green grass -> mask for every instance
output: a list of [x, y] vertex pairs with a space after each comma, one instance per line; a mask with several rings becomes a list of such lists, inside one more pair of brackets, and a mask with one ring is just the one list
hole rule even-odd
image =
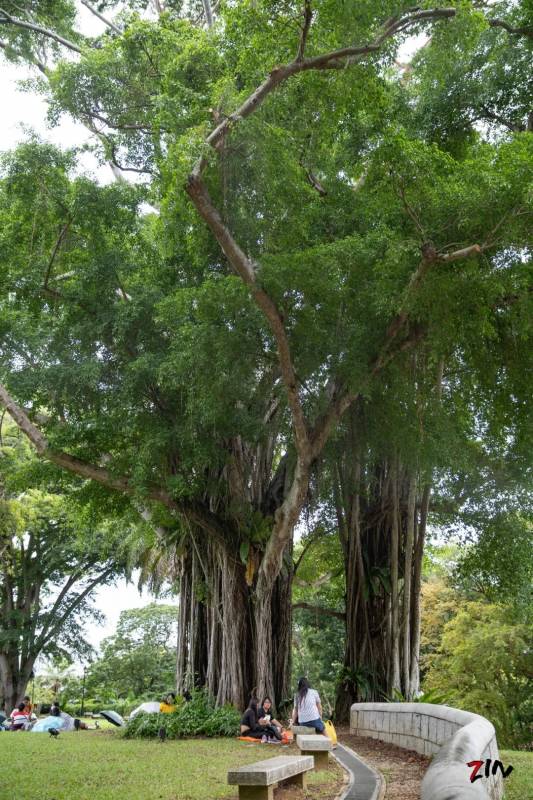
[[508, 777], [504, 779], [504, 800], [527, 800], [533, 796], [533, 752], [518, 751], [512, 750], [500, 750], [500, 759], [506, 769], [511, 764], [514, 768], [512, 773]]
[[[62, 734], [55, 740], [47, 734], [15, 733], [0, 733], [0, 763], [3, 767], [0, 779], [0, 797], [4, 800], [199, 800], [236, 797], [236, 787], [227, 786], [226, 777], [229, 768], [288, 753], [288, 749], [247, 744], [230, 739], [207, 739], [168, 741], [162, 744], [157, 740], [125, 739], [116, 731], [86, 731]], [[312, 776], [311, 785], [322, 790], [312, 796], [320, 797], [337, 773], [317, 772]]]

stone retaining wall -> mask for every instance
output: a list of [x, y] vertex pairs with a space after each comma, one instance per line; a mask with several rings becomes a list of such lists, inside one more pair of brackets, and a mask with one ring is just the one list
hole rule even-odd
[[469, 778], [471, 770], [466, 765], [469, 761], [499, 758], [496, 736], [492, 724], [482, 716], [444, 706], [425, 703], [358, 703], [351, 707], [350, 727], [353, 734], [379, 739], [422, 754], [434, 757], [422, 784], [422, 800], [467, 800], [471, 798], [501, 800], [503, 793], [502, 773], [470, 783]]

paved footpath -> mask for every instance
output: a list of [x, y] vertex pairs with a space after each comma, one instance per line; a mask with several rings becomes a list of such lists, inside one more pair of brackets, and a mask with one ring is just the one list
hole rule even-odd
[[381, 795], [382, 778], [378, 773], [358, 758], [352, 750], [340, 744], [339, 743], [333, 753], [336, 758], [351, 774], [351, 780], [346, 792], [342, 797], [342, 800], [378, 800]]

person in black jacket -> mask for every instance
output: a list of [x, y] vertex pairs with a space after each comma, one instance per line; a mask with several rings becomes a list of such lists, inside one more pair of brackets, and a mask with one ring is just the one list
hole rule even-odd
[[282, 725], [274, 716], [274, 711], [272, 703], [269, 697], [265, 697], [258, 712], [259, 720], [259, 724], [262, 726], [271, 726], [275, 731], [276, 738], [280, 739], [282, 735]]
[[258, 701], [256, 697], [252, 696], [248, 706], [241, 719], [241, 725], [240, 727], [241, 735], [256, 739], [260, 739], [265, 742], [270, 738], [280, 740], [281, 736], [276, 729], [265, 720], [263, 720], [264, 724], [260, 724], [259, 717]]

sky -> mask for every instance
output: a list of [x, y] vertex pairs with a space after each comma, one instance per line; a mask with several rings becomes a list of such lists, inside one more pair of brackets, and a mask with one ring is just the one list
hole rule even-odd
[[[81, 145], [90, 141], [90, 135], [84, 127], [66, 115], [61, 118], [59, 124], [51, 129], [47, 122], [47, 104], [44, 98], [32, 92], [25, 91], [21, 86], [21, 82], [36, 77], [39, 73], [19, 65], [8, 64], [0, 57], [0, 106], [2, 113], [0, 124], [0, 152], [10, 149], [27, 138], [29, 131], [37, 133], [41, 139], [65, 148]], [[138, 594], [135, 575], [133, 582], [119, 581], [115, 587], [104, 587], [94, 595], [94, 605], [107, 617], [103, 626], [90, 625], [87, 629], [87, 638], [94, 647], [98, 647], [103, 639], [113, 633], [121, 611], [146, 605], [155, 599], [150, 593]], [[80, 172], [91, 173], [102, 183], [109, 183], [113, 178], [109, 167], [99, 165], [95, 157], [89, 153], [80, 154], [78, 167]], [[93, 36], [101, 32], [103, 25], [96, 20], [87, 9], [78, 2], [80, 27]], [[399, 52], [399, 60], [406, 61], [422, 42], [424, 37], [418, 37], [404, 44]]]

